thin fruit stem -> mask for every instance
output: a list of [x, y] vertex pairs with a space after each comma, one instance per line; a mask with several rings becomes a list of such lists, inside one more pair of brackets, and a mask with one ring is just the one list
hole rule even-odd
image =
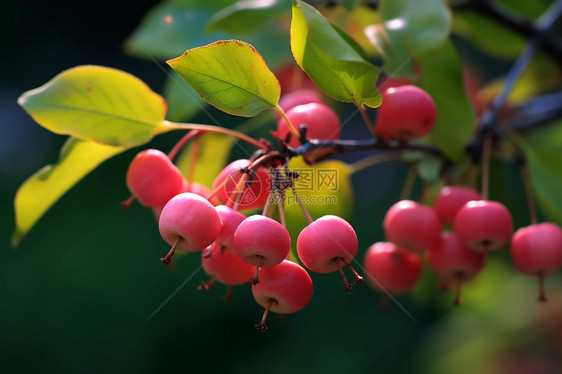
[[187, 179], [188, 184], [191, 185], [194, 179], [196, 165], [199, 154], [200, 145], [199, 136], [196, 136], [193, 141], [193, 146], [191, 156], [189, 171]]
[[529, 177], [528, 169], [523, 161], [519, 166], [519, 171], [524, 188], [530, 219], [530, 223], [534, 224], [538, 223], [538, 218], [536, 205], [533, 191]]
[[120, 203], [123, 208], [128, 210], [135, 199], [136, 198], [132, 195], [127, 199], [125, 200]]
[[539, 292], [538, 301], [542, 303], [544, 303], [548, 302], [548, 300], [546, 296], [544, 284], [544, 274], [541, 270], [538, 275], [539, 285]]
[[356, 279], [353, 283], [352, 285], [356, 285], [362, 283], [364, 280], [364, 278], [358, 274], [356, 270], [349, 264], [351, 263], [346, 262], [345, 265], [352, 273], [354, 275]]
[[232, 290], [232, 286], [230, 285], [226, 285], [226, 292], [224, 296], [223, 295], [223, 300], [226, 301], [230, 301], [234, 299], [233, 293]]
[[301, 137], [299, 133], [291, 121], [287, 116], [284, 110], [278, 105], [276, 105], [275, 110], [282, 116], [286, 123], [290, 132], [295, 136], [297, 137], [297, 139]]
[[203, 290], [207, 291], [210, 290], [211, 286], [216, 282], [216, 278], [214, 277], [209, 280], [209, 281], [205, 283], [206, 282], [200, 282], [202, 283], [198, 286], [198, 290]]
[[397, 161], [402, 159], [402, 151], [396, 151], [392, 152], [390, 151], [385, 151], [370, 156], [360, 160], [348, 165], [348, 169], [351, 175], [357, 172], [374, 165], [390, 161]]
[[299, 195], [298, 194], [293, 186], [291, 186], [291, 189], [299, 205], [309, 224], [313, 223], [314, 221], [311, 216], [310, 214], [302, 202]]
[[275, 301], [275, 299], [270, 299], [266, 307], [260, 323], [255, 325], [256, 328], [262, 332], [264, 332], [268, 330], [268, 328], [266, 322], [269, 312], [272, 306]]
[[228, 180], [228, 178], [231, 178], [235, 173], [239, 173], [242, 171], [238, 170], [236, 170], [232, 173], [226, 178], [217, 186], [212, 190], [210, 195], [207, 198], [209, 201], [225, 186]]
[[259, 272], [261, 264], [261, 261], [262, 257], [258, 255], [257, 265], [256, 266], [254, 274], [250, 280], [250, 283], [253, 285], [257, 285], [259, 282]]
[[200, 135], [204, 133], [204, 131], [196, 130], [192, 130], [194, 131], [190, 131], [183, 136], [174, 146], [170, 151], [168, 154], [168, 156], [172, 162], [179, 152], [189, 140]]
[[417, 177], [417, 168], [418, 164], [419, 163], [415, 162], [410, 165], [410, 167], [408, 173], [406, 176], [400, 198], [402, 200], [408, 200], [411, 198]]
[[461, 279], [457, 279], [456, 292], [455, 298], [454, 301], [454, 306], [460, 306], [462, 302], [462, 285], [463, 283]]
[[199, 130], [207, 132], [221, 133], [226, 134], [246, 142], [264, 150], [269, 150], [269, 147], [265, 144], [255, 139], [237, 131], [236, 131], [218, 126], [198, 124], [186, 123], [179, 123], [168, 121], [164, 121], [162, 125], [176, 129], [182, 129]]
[[[234, 210], [238, 210], [239, 205], [244, 193], [249, 176], [250, 178], [249, 171], [245, 172], [241, 170], [242, 176], [236, 185], [234, 191], [228, 196], [229, 200], [226, 205], [231, 206], [232, 205]], [[235, 199], [232, 199], [234, 195]]]
[[367, 111], [364, 105], [357, 105], [357, 107], [364, 121], [364, 122], [368, 129], [375, 138], [377, 137], [375, 132], [374, 130], [374, 126], [373, 122], [370, 119], [368, 115]]
[[493, 137], [493, 133], [487, 133], [484, 137], [483, 149], [482, 154], [482, 164], [481, 187], [481, 194], [483, 200], [488, 200], [489, 192], [489, 184], [490, 168], [491, 156]]
[[160, 259], [163, 264], [168, 265], [171, 263], [171, 260], [175, 252], [176, 248], [178, 244], [181, 239], [179, 236], [173, 244], [170, 250], [167, 255], [163, 258]]
[[281, 223], [285, 228], [286, 226], [286, 220], [284, 204], [285, 198], [284, 200], [285, 191], [283, 190], [276, 190], [278, 199], [277, 200], [277, 205], [279, 210], [279, 214]]

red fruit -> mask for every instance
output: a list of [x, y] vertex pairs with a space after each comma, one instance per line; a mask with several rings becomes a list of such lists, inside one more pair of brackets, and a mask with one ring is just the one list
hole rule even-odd
[[324, 104], [324, 100], [320, 93], [315, 90], [307, 89], [301, 89], [296, 91], [288, 93], [282, 96], [279, 101], [279, 106], [286, 112], [294, 107], [310, 103], [319, 103]]
[[229, 207], [222, 205], [218, 205], [216, 209], [220, 217], [221, 217], [222, 225], [221, 231], [216, 240], [223, 248], [223, 252], [225, 251], [230, 252], [234, 252], [234, 234], [240, 223], [246, 219], [245, 215]]
[[259, 282], [258, 273], [260, 268], [265, 268], [274, 266], [282, 262], [289, 254], [291, 242], [290, 236], [286, 228], [277, 221], [262, 215], [254, 215], [245, 219], [238, 227], [234, 235], [235, 251], [242, 259], [248, 263], [256, 266], [255, 275], [251, 282], [255, 284]]
[[299, 265], [289, 260], [284, 260], [278, 265], [271, 267], [262, 269], [260, 273], [260, 283], [252, 286], [252, 291], [255, 301], [266, 309], [263, 317], [261, 323], [255, 326], [262, 331], [267, 330], [266, 321], [267, 315], [270, 310], [277, 313], [287, 314], [297, 312], [306, 306], [309, 302], [312, 296], [313, 290], [312, 280], [306, 270]]
[[[203, 197], [206, 198], [210, 196], [211, 192], [208, 188], [201, 184], [196, 182], [192, 182], [191, 184], [184, 180], [183, 185], [181, 192], [191, 192]], [[163, 205], [159, 207], [153, 207], [152, 210], [157, 220], [158, 220], [162, 211]], [[219, 205], [216, 198], [210, 200], [211, 204], [215, 205]]]
[[281, 91], [283, 95], [297, 90], [304, 89], [318, 90], [318, 88], [314, 82], [297, 64], [293, 63], [289, 63], [282, 66], [275, 71], [275, 74], [278, 80], [281, 87]]
[[222, 224], [219, 214], [211, 204], [205, 198], [190, 192], [177, 195], [171, 199], [164, 207], [160, 216], [159, 223], [159, 228], [161, 235], [166, 242], [173, 246], [169, 253], [166, 257], [162, 259], [163, 263], [168, 264], [176, 248], [177, 249], [188, 252], [195, 252], [202, 251], [216, 240], [221, 230]]
[[339, 217], [331, 215], [326, 215], [311, 223], [300, 232], [297, 241], [297, 250], [299, 258], [306, 267], [312, 271], [320, 273], [330, 273], [339, 270], [346, 286], [346, 292], [350, 292], [352, 287], [348, 282], [341, 267], [346, 266], [350, 268], [356, 276], [356, 280], [353, 284], [360, 283], [362, 279], [349, 264], [355, 258], [358, 248], [358, 242], [356, 234], [351, 225], [346, 221]]
[[441, 224], [437, 215], [432, 208], [410, 200], [402, 200], [393, 205], [387, 212], [383, 222], [383, 226], [387, 240], [392, 242], [399, 246], [415, 251], [423, 251], [439, 241]]
[[221, 253], [219, 246], [214, 246], [210, 253], [202, 252], [202, 265], [205, 272], [221, 283], [228, 285], [240, 285], [248, 282], [254, 273], [255, 267], [240, 259], [240, 258], [236, 253], [230, 252]]
[[270, 188], [270, 183], [269, 176], [266, 169], [260, 166], [256, 170], [248, 171], [248, 178], [239, 189], [239, 183], [244, 173], [243, 170], [247, 170], [252, 161], [245, 159], [239, 159], [229, 164], [218, 174], [213, 183], [213, 191], [218, 190], [216, 195], [223, 203], [234, 203], [238, 200], [240, 210], [263, 208], [268, 199]]
[[461, 284], [473, 278], [484, 266], [486, 259], [484, 254], [472, 250], [463, 245], [455, 232], [442, 232], [440, 241], [435, 245], [429, 248], [427, 252], [427, 259], [432, 269], [446, 282], [454, 282], [457, 286], [457, 296], [455, 300], [455, 305], [460, 305], [460, 298]]
[[[334, 140], [340, 138], [340, 122], [338, 117], [334, 111], [329, 107], [323, 104], [314, 102], [312, 103], [296, 106], [289, 110], [286, 114], [289, 119], [298, 131], [302, 123], [308, 126], [307, 137], [313, 139], [330, 139]], [[279, 119], [277, 128], [280, 136], [283, 140], [290, 133], [285, 119]], [[297, 147], [301, 144], [297, 137], [293, 134], [289, 143], [290, 147]]]
[[162, 207], [174, 196], [182, 192], [183, 178], [181, 173], [178, 168], [174, 165], [167, 155], [160, 151], [155, 149], [150, 149], [138, 153], [132, 161], [128, 169], [126, 180], [127, 185], [135, 198], [143, 205], [149, 207]]
[[467, 202], [473, 200], [481, 200], [481, 196], [479, 192], [471, 188], [460, 186], [445, 186], [440, 191], [435, 201], [434, 208], [442, 223], [445, 224], [453, 224], [458, 210]]
[[391, 88], [394, 88], [406, 85], [412, 85], [413, 82], [412, 79], [404, 77], [386, 77], [382, 79], [381, 79], [377, 85], [378, 90], [381, 92]]
[[513, 262], [517, 269], [523, 274], [533, 276], [538, 276], [541, 283], [539, 300], [543, 302], [547, 300], [542, 285], [542, 278], [554, 272], [562, 266], [562, 231], [558, 225], [550, 222], [535, 224], [521, 228], [515, 232], [512, 239], [510, 249]]
[[484, 200], [466, 202], [458, 212], [456, 216], [454, 226], [460, 240], [469, 248], [476, 251], [485, 253], [501, 248], [508, 243], [513, 231], [513, 225], [511, 215], [504, 205], [499, 202]]
[[376, 289], [389, 292], [395, 294], [401, 294], [409, 292], [418, 281], [422, 272], [422, 263], [418, 255], [389, 242], [377, 242], [367, 249], [364, 259], [364, 264], [369, 284]]
[[407, 140], [421, 137], [429, 133], [433, 128], [435, 124], [437, 113], [435, 103], [429, 94], [422, 89], [412, 85], [406, 85], [388, 89], [382, 92], [382, 103], [378, 109], [375, 131], [376, 134], [386, 139], [396, 139]]

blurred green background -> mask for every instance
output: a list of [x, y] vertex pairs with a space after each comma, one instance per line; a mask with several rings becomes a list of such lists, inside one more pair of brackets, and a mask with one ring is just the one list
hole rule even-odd
[[[55, 204], [16, 249], [10, 246], [10, 236], [14, 228], [13, 199], [18, 186], [41, 166], [55, 162], [64, 138], [43, 130], [16, 105], [17, 96], [44, 83], [62, 70], [81, 64], [106, 65], [128, 71], [148, 83], [155, 92], [162, 92], [165, 75], [158, 62], [131, 57], [123, 52], [123, 43], [156, 1], [140, 0], [129, 6], [113, 1], [86, 2], [23, 0], [3, 3], [0, 15], [0, 121], [3, 129], [0, 138], [0, 373], [48, 372], [71, 373], [148, 372], [207, 372], [330, 373], [414, 372], [419, 373], [562, 373], [562, 288], [560, 272], [546, 280], [551, 303], [540, 306], [536, 301], [536, 280], [516, 274], [510, 265], [507, 252], [494, 254], [480, 277], [467, 285], [462, 308], [452, 308], [453, 295], [437, 291], [437, 281], [426, 268], [423, 281], [411, 295], [401, 296], [387, 308], [381, 308], [382, 297], [365, 284], [355, 288], [351, 296], [345, 294], [338, 275], [312, 274], [315, 290], [311, 303], [302, 312], [287, 316], [282, 323], [271, 317], [269, 332], [262, 334], [252, 327], [261, 318], [262, 310], [253, 300], [248, 285], [234, 288], [235, 301], [222, 302], [224, 287], [217, 285], [207, 293], [196, 290], [199, 283], [209, 279], [201, 269], [198, 254], [180, 257], [171, 271], [157, 260], [169, 249], [160, 237], [152, 212], [135, 203], [127, 212], [118, 203], [128, 197], [124, 173], [137, 148], [104, 163]], [[359, 261], [368, 245], [383, 239], [381, 224], [384, 213], [398, 198], [408, 168], [398, 163], [370, 168], [354, 175], [355, 204], [352, 222], [360, 239]], [[512, 166], [496, 168], [495, 178], [511, 181], [492, 190], [492, 197], [508, 203], [518, 225], [526, 224], [522, 190]], [[172, 133], [157, 138], [148, 146], [168, 150], [182, 134]], [[357, 138], [365, 132], [356, 115], [343, 133], [346, 138]], [[209, 112], [220, 122], [236, 121], [215, 111]], [[212, 123], [204, 112], [196, 120]], [[342, 116], [352, 113], [348, 107], [340, 106]]]

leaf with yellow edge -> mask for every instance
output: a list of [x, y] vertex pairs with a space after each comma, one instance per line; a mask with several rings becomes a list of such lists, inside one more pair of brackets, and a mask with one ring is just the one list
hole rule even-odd
[[119, 70], [100, 66], [79, 66], [64, 71], [42, 86], [27, 92], [20, 96], [18, 102], [37, 123], [54, 133], [70, 135], [76, 138], [117, 146], [136, 146], [147, 142], [155, 135], [171, 129], [163, 125], [167, 107], [166, 103], [162, 97], [152, 91], [144, 82], [132, 75]]
[[91, 171], [104, 161], [128, 149], [127, 147], [115, 147], [73, 138], [69, 138], [61, 150], [57, 164], [45, 166], [25, 181], [17, 191], [14, 203], [16, 223], [16, 228], [12, 238], [12, 243], [15, 247], [49, 208], [66, 192]]
[[180, 56], [167, 62], [184, 80], [210, 104], [227, 113], [245, 117], [253, 117], [265, 110], [276, 107], [280, 96], [280, 85], [274, 74], [270, 71], [262, 57], [250, 44], [236, 40], [221, 40], [206, 46], [190, 49]]

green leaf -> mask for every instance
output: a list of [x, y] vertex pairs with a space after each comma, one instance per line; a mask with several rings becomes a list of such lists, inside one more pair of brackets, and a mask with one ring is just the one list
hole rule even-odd
[[474, 131], [476, 124], [476, 115], [464, 88], [462, 73], [462, 67], [452, 43], [446, 43], [439, 51], [421, 56], [419, 58], [420, 67], [423, 72], [418, 84], [423, 88], [433, 97], [437, 108], [437, 120], [430, 137], [445, 153], [448, 157], [458, 162], [462, 162], [465, 148]]
[[183, 121], [197, 114], [201, 110], [206, 107], [207, 103], [175, 72], [171, 71], [166, 82], [163, 90], [163, 94], [168, 104], [168, 110], [167, 119], [170, 121]]
[[264, 110], [276, 107], [280, 96], [280, 87], [276, 77], [269, 69], [260, 55], [249, 43], [233, 40], [219, 41], [206, 46], [192, 49], [187, 51], [181, 56], [166, 62], [208, 102], [219, 109], [230, 114], [248, 117], [256, 116]]
[[444, 0], [394, 0], [381, 2], [380, 11], [383, 23], [369, 27], [366, 31], [369, 38], [383, 58], [385, 72], [389, 75], [410, 76], [414, 75], [413, 59], [421, 54], [436, 50], [447, 41], [451, 26], [451, 14]]
[[537, 148], [525, 147], [524, 150], [528, 165], [531, 182], [538, 202], [543, 212], [551, 219], [555, 221], [559, 224], [562, 224], [562, 194], [560, 193], [562, 184], [562, 150], [558, 150], [535, 147]]
[[424, 154], [418, 166], [418, 175], [425, 181], [431, 183], [438, 181], [440, 178], [443, 165], [443, 159], [439, 158], [426, 154]]
[[212, 32], [217, 30], [221, 30], [235, 34], [254, 33], [256, 29], [269, 25], [272, 21], [281, 16], [288, 13], [291, 7], [292, 0], [279, 0], [251, 1], [243, 0], [235, 3], [217, 12], [209, 21], [206, 27], [207, 32]]
[[[211, 188], [214, 180], [227, 163], [232, 149], [237, 139], [227, 135], [216, 133], [208, 133], [199, 137], [199, 150], [195, 169], [193, 177], [193, 181], [200, 183]], [[179, 156], [176, 164], [186, 179], [190, 173], [193, 147], [193, 140]]]
[[344, 32], [334, 26], [313, 7], [299, 0], [298, 0], [293, 3], [293, 15], [291, 25], [291, 47], [296, 61], [326, 94], [337, 100], [345, 102], [352, 102], [358, 106], [365, 105], [372, 107], [379, 107], [382, 98], [375, 87], [379, 72], [377, 68], [364, 59], [364, 52], [358, 52], [359, 47], [358, 43], [350, 43], [350, 38], [343, 36]]
[[215, 13], [232, 4], [235, 0], [217, 0], [209, 1], [187, 0], [168, 0], [156, 6], [148, 12], [138, 27], [126, 42], [125, 46], [127, 51], [132, 54], [141, 57], [164, 59], [172, 58], [195, 46], [207, 44], [218, 39], [224, 39], [228, 37], [226, 33], [208, 33], [204, 32], [205, 25]]
[[341, 6], [342, 6], [348, 10], [352, 10], [357, 6], [358, 6], [361, 0], [341, 0], [340, 2]]
[[[296, 191], [313, 219], [317, 219], [327, 214], [339, 216], [347, 220], [351, 219], [354, 196], [351, 181], [351, 175], [348, 165], [338, 160], [323, 161], [312, 166], [305, 163], [301, 157], [291, 159], [289, 167], [293, 172], [298, 172], [299, 176], [294, 183]], [[308, 223], [292, 192], [287, 189], [287, 202], [285, 208], [287, 227], [292, 237], [296, 238]], [[294, 252], [296, 239], [292, 243]]]
[[91, 171], [104, 161], [128, 149], [128, 147], [115, 147], [73, 138], [69, 138], [61, 150], [57, 164], [45, 166], [25, 181], [17, 191], [14, 203], [16, 223], [16, 228], [12, 238], [12, 243], [15, 247], [48, 209], [66, 192]]
[[119, 70], [98, 66], [79, 66], [62, 72], [44, 85], [25, 93], [18, 99], [18, 103], [42, 126], [55, 133], [69, 135], [78, 138], [116, 146], [133, 146], [145, 143], [155, 135], [169, 130], [163, 123], [166, 112], [166, 103], [162, 97], [152, 91], [144, 82], [129, 74]]

